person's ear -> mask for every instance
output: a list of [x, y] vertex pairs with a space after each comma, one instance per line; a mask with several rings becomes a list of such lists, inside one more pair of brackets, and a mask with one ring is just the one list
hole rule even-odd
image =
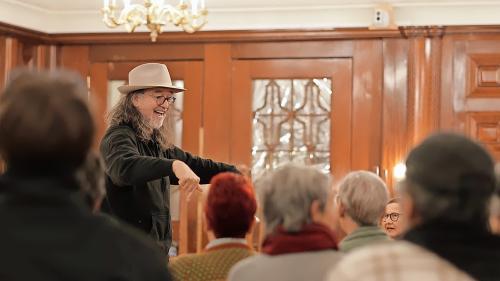
[[134, 94], [131, 99], [132, 103], [135, 107], [137, 107], [139, 103], [140, 95], [136, 94]]
[[337, 206], [338, 205], [337, 209], [338, 207], [338, 212], [339, 218], [344, 218], [346, 215], [346, 209], [343, 203], [339, 201], [338, 202]]
[[323, 212], [322, 212], [320, 207], [320, 203], [318, 200], [314, 200], [311, 205], [310, 208], [310, 216], [313, 222], [317, 222], [321, 220]]

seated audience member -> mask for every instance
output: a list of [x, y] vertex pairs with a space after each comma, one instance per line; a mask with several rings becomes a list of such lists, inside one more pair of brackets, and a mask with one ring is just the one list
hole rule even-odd
[[329, 280], [467, 280], [471, 277], [481, 281], [500, 280], [500, 238], [489, 233], [487, 225], [488, 217], [487, 204], [495, 188], [495, 179], [492, 159], [483, 147], [464, 136], [442, 133], [430, 137], [412, 150], [406, 161], [406, 177], [402, 184], [402, 205], [409, 229], [403, 237], [403, 241], [362, 249], [345, 258], [333, 271]]
[[336, 209], [338, 213], [338, 228], [347, 235], [339, 244], [339, 250], [343, 252], [347, 252], [366, 245], [390, 240], [378, 225], [384, 213], [385, 206], [388, 199], [388, 194], [386, 185], [378, 176], [370, 172], [364, 171], [356, 171], [350, 173], [338, 184], [337, 205]]
[[490, 225], [490, 229], [493, 234], [500, 235], [500, 163], [497, 163], [495, 167], [496, 181], [496, 190], [494, 194], [491, 199], [490, 206], [490, 217], [489, 221]]
[[275, 170], [256, 183], [256, 188], [263, 211], [267, 234], [262, 249], [263, 254], [253, 256], [236, 264], [230, 272], [228, 280], [238, 281], [255, 280], [266, 281], [323, 280], [328, 269], [340, 259], [341, 255], [337, 250], [336, 240], [332, 231], [335, 225], [334, 197], [335, 193], [331, 187], [330, 177], [313, 168], [289, 164]]
[[102, 201], [105, 197], [106, 193], [105, 184], [105, 177], [104, 166], [102, 160], [98, 154], [92, 152], [88, 154], [84, 164], [77, 172], [77, 179], [80, 184], [82, 193], [84, 194], [85, 200], [88, 205], [91, 209], [93, 213], [99, 213], [100, 208]]
[[169, 280], [165, 261], [152, 242], [127, 227], [120, 228], [97, 216], [92, 215], [80, 191], [81, 186], [76, 177], [76, 172], [83, 164], [93, 141], [95, 131], [93, 118], [87, 103], [87, 87], [78, 76], [63, 72], [32, 72], [25, 70], [14, 74], [0, 97], [0, 152], [7, 165], [7, 170], [0, 178], [0, 188], [5, 195], [0, 205], [0, 219], [5, 226], [0, 233], [0, 275], [2, 280]]
[[497, 188], [497, 189], [494, 195], [492, 196], [490, 204], [490, 215], [489, 219], [490, 229], [493, 234], [500, 235], [500, 188]]
[[404, 216], [401, 209], [400, 199], [396, 198], [392, 198], [387, 204], [385, 208], [385, 213], [382, 219], [381, 223], [383, 228], [389, 237], [393, 239], [396, 239], [400, 237], [403, 231], [404, 227]]
[[256, 211], [257, 205], [252, 185], [245, 177], [234, 173], [227, 172], [216, 175], [212, 180], [205, 204], [205, 214], [209, 236], [217, 238], [210, 241], [203, 252], [199, 254], [190, 254], [171, 259], [169, 266], [173, 279], [181, 281], [189, 281], [202, 280], [206, 281], [225, 280], [231, 267], [239, 261], [253, 255], [253, 251], [247, 244], [245, 236], [251, 229]]

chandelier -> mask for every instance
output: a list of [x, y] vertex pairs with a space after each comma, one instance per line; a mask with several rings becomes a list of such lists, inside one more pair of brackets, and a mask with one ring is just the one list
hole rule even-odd
[[119, 26], [124, 25], [129, 32], [133, 32], [138, 27], [144, 25], [150, 30], [151, 41], [156, 42], [157, 36], [161, 33], [164, 26], [168, 23], [182, 27], [183, 30], [189, 33], [192, 33], [201, 29], [206, 24], [208, 12], [205, 6], [205, 0], [182, 0], [175, 6], [164, 4], [164, 0], [144, 0], [144, 4], [131, 4], [129, 0], [123, 0], [123, 7], [120, 12], [115, 0], [104, 0], [104, 6], [102, 9], [104, 23], [109, 27], [113, 28]]

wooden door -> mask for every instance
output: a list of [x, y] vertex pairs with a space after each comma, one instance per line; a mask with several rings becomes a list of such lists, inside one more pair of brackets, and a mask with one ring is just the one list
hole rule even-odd
[[[329, 135], [329, 164], [330, 170], [338, 180], [349, 171], [351, 166], [352, 95], [352, 60], [344, 58], [334, 59], [275, 59], [253, 60], [233, 60], [232, 87], [231, 138], [230, 161], [234, 163], [242, 163], [252, 167], [255, 162], [255, 155], [254, 138], [259, 127], [254, 124], [262, 121], [256, 119], [256, 115], [264, 116], [255, 109], [263, 104], [255, 98], [257, 94], [254, 89], [263, 83], [270, 83], [264, 87], [268, 90], [273, 87], [276, 91], [281, 91], [279, 83], [290, 83], [292, 88], [297, 81], [309, 89], [309, 95], [305, 89], [301, 101], [296, 102], [297, 107], [292, 100], [290, 109], [283, 109], [289, 121], [301, 114], [298, 109], [306, 102], [308, 96], [311, 103], [315, 99], [319, 99], [318, 89], [319, 85], [312, 85], [320, 80], [330, 83], [331, 95], [329, 108], [323, 108], [320, 112], [328, 112], [330, 126], [327, 128], [318, 126], [316, 131], [309, 128], [324, 121], [317, 119], [307, 124], [304, 120], [320, 113], [303, 114], [298, 122], [302, 128], [301, 138], [305, 140], [301, 144], [312, 158], [316, 157], [314, 151], [317, 144], [310, 140], [316, 138], [311, 136], [305, 137], [307, 131], [325, 135], [324, 130], [329, 130], [326, 135]], [[272, 150], [281, 145], [283, 136], [277, 133], [270, 137], [271, 132], [265, 139], [274, 138], [274, 143], [266, 146]], [[259, 98], [269, 99], [270, 91]], [[275, 150], [268, 153], [268, 155], [284, 152]], [[271, 128], [269, 132], [282, 130], [282, 128]], [[290, 89], [289, 97], [293, 100], [293, 89]], [[288, 137], [289, 133], [286, 133], [289, 142], [293, 141], [294, 137]], [[284, 126], [288, 121], [277, 123]], [[295, 150], [284, 153], [294, 154]], [[288, 101], [284, 102], [282, 98], [280, 103], [288, 103]], [[286, 95], [280, 92], [281, 98]], [[302, 149], [298, 147], [297, 154]], [[286, 125], [290, 129], [292, 125]], [[274, 108], [269, 110], [274, 112]], [[269, 161], [269, 157], [264, 161]]]
[[472, 38], [458, 35], [446, 38], [444, 42], [444, 48], [451, 51], [444, 54], [443, 63], [443, 73], [441, 115], [441, 128], [447, 130], [453, 130], [464, 133], [484, 144], [496, 161], [500, 161], [500, 36], [479, 36]]

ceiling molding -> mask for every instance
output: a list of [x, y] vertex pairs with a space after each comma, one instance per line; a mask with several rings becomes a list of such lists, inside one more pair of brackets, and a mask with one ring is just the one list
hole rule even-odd
[[[364, 39], [423, 37], [441, 37], [447, 35], [480, 35], [484, 34], [500, 36], [500, 25], [492, 26], [411, 26], [401, 27], [397, 30], [371, 30], [367, 28], [312, 29], [261, 30], [251, 30], [203, 31], [192, 34], [181, 32], [170, 32], [159, 35], [157, 44], [209, 43], [270, 42], [301, 41], [343, 40]], [[28, 43], [32, 42], [53, 45], [81, 45], [86, 44], [90, 45], [107, 44], [151, 44], [148, 32], [122, 33], [86, 33], [50, 34], [20, 27], [0, 22], [0, 36], [10, 36], [17, 37]]]
[[[207, 31], [220, 30], [247, 30], [282, 29], [326, 29], [352, 27], [366, 27], [371, 26], [373, 2], [368, 0], [366, 4], [307, 5], [284, 7], [275, 6], [259, 7], [230, 7], [226, 8], [216, 7], [210, 8], [209, 22], [203, 29]], [[453, 25], [495, 25], [500, 24], [500, 2], [484, 1], [458, 1], [448, 2], [430, 1], [424, 2], [423, 1], [394, 3], [395, 23], [400, 26]], [[99, 10], [52, 10], [34, 5], [24, 3], [18, 0], [0, 0], [0, 18], [5, 22], [14, 25], [47, 33], [79, 33], [124, 32], [123, 28], [110, 29], [103, 24]], [[180, 31], [174, 27], [170, 26], [164, 31], [169, 32]]]
[[49, 34], [42, 32], [13, 25], [1, 22], [0, 23], [0, 35], [13, 36], [24, 40], [25, 41], [33, 41], [41, 43], [46, 43], [50, 44], [53, 40]]

